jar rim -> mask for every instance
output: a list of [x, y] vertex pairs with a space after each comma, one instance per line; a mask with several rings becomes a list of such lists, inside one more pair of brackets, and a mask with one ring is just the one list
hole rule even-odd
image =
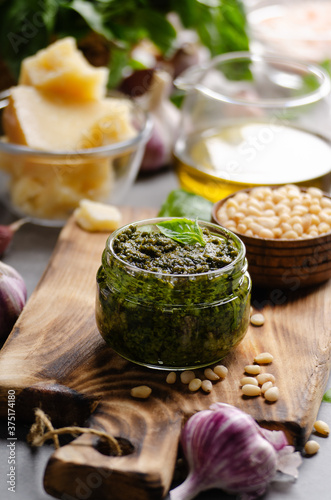
[[[140, 225], [138, 226], [151, 225], [155, 225], [159, 222], [175, 219], [179, 217], [154, 217], [156, 218], [144, 219], [129, 223], [115, 230], [108, 238], [106, 244], [106, 249], [116, 261], [136, 272], [142, 275], [166, 278], [179, 279], [193, 279], [206, 276], [217, 277], [233, 271], [240, 262], [244, 262], [246, 253], [246, 249], [244, 243], [238, 236], [228, 229], [218, 224], [212, 222], [201, 220], [198, 221], [199, 225], [202, 224], [209, 229], [212, 229], [228, 239], [232, 240], [235, 244], [239, 251], [235, 259], [229, 264], [221, 268], [198, 273], [169, 273], [144, 269], [135, 266], [122, 259], [114, 252], [113, 245], [115, 238], [125, 230], [131, 226]], [[193, 222], [194, 222], [194, 219], [188, 218]]]
[[[214, 100], [242, 106], [253, 106], [259, 108], [291, 108], [311, 104], [324, 98], [331, 92], [331, 83], [330, 78], [326, 71], [318, 65], [313, 63], [302, 61], [297, 61], [288, 57], [275, 55], [261, 54], [245, 51], [240, 51], [222, 54], [213, 58], [205, 63], [192, 66], [179, 75], [174, 81], [174, 85], [178, 88], [185, 91], [190, 91], [195, 90]], [[319, 83], [318, 87], [301, 95], [293, 96], [289, 98], [261, 98], [258, 100], [253, 100], [235, 97], [228, 95], [224, 92], [215, 91], [203, 84], [202, 80], [208, 71], [223, 63], [236, 62], [244, 62], [248, 62], [281, 65], [291, 68], [299, 73], [304, 72], [317, 78]]]

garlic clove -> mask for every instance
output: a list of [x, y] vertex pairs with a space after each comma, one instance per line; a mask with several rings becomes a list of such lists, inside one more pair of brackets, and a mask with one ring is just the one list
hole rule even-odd
[[158, 169], [169, 164], [171, 160], [173, 147], [177, 130], [180, 120], [180, 110], [169, 100], [169, 96], [172, 86], [172, 76], [166, 71], [159, 69], [154, 71], [148, 90], [142, 96], [137, 98], [138, 103], [141, 107], [149, 112], [153, 120], [154, 125], [151, 137], [147, 143], [140, 168], [141, 171], [150, 171]]
[[5, 341], [21, 312], [26, 302], [27, 296], [27, 292], [25, 283], [21, 275], [12, 267], [0, 261], [0, 344]]
[[9, 225], [0, 225], [0, 256], [4, 255], [3, 254], [9, 246], [12, 240], [15, 233], [24, 223], [28, 222], [28, 219], [21, 219]]

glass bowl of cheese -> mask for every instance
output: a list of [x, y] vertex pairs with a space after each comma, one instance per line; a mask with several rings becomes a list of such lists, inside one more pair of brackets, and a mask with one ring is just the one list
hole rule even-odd
[[136, 178], [152, 126], [150, 117], [132, 101], [118, 94], [110, 95], [107, 91], [108, 69], [91, 67], [77, 48], [74, 39], [69, 37], [58, 41], [23, 61], [18, 84], [0, 95], [1, 130], [0, 147], [0, 169], [2, 182], [5, 186], [4, 202], [16, 215], [30, 218], [33, 222], [46, 225], [62, 225], [83, 199], [106, 203], [117, 204], [121, 202], [125, 194]]

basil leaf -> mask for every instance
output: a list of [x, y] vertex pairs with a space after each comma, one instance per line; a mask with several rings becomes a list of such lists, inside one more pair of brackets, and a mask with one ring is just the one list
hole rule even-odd
[[63, 4], [63, 8], [64, 7], [71, 9], [78, 13], [83, 19], [86, 24], [96, 33], [103, 35], [106, 39], [110, 40], [114, 37], [112, 32], [106, 27], [104, 23], [102, 14], [90, 1], [82, 0], [74, 0], [68, 5]]
[[209, 222], [211, 219], [211, 214], [213, 203], [203, 197], [180, 188], [171, 191], [165, 201], [162, 205], [158, 215], [160, 217], [185, 217], [194, 219], [197, 218]]
[[185, 218], [177, 218], [167, 221], [160, 222], [156, 226], [158, 227], [162, 234], [180, 243], [185, 244], [191, 245], [197, 243], [197, 242], [204, 246], [206, 245], [202, 232], [197, 219], [193, 222], [192, 220]]
[[322, 399], [323, 402], [326, 402], [331, 403], [331, 388], [329, 389], [328, 389], [326, 393], [324, 395]]

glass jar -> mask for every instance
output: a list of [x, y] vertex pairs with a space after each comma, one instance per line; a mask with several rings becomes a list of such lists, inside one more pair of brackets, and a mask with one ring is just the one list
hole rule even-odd
[[193, 66], [181, 74], [175, 81], [176, 86], [185, 91], [180, 127], [173, 151], [177, 175], [181, 186], [185, 189], [201, 195], [215, 202], [239, 190], [260, 186], [279, 186], [285, 184], [296, 184], [302, 187], [314, 186], [331, 193], [331, 133], [329, 125], [330, 119], [330, 78], [322, 68], [314, 64], [293, 61], [280, 56], [263, 55], [246, 52], [233, 52], [220, 55], [200, 66]]
[[[207, 228], [213, 236], [231, 240], [239, 252], [231, 263], [220, 269], [196, 274], [169, 274], [141, 269], [121, 259], [114, 251], [113, 245], [116, 238], [132, 224], [124, 226], [113, 233], [108, 239], [102, 257], [102, 264], [97, 273], [96, 319], [98, 328], [105, 341], [119, 354], [129, 361], [152, 368], [175, 370], [203, 367], [219, 361], [244, 338], [249, 324], [251, 281], [247, 268], [244, 245], [238, 237], [228, 230], [215, 224], [200, 221], [199, 224], [202, 229]], [[134, 223], [138, 230], [156, 231], [156, 223], [167, 218], [155, 218]]]

